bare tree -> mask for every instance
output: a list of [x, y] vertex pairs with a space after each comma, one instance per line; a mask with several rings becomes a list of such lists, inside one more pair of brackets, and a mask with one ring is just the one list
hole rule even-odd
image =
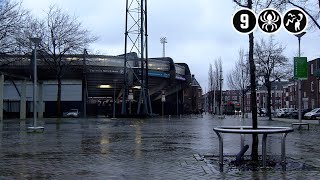
[[90, 35], [88, 30], [83, 29], [82, 25], [78, 21], [76, 17], [69, 16], [68, 14], [63, 13], [61, 9], [55, 6], [51, 6], [47, 14], [47, 18], [46, 23], [42, 46], [43, 57], [45, 61], [49, 66], [51, 70], [55, 72], [58, 83], [57, 102], [57, 114], [60, 118], [61, 114], [61, 110], [60, 106], [61, 98], [61, 80], [64, 74], [68, 69], [73, 61], [70, 60], [68, 61], [63, 58], [67, 54], [78, 53], [80, 54], [83, 50], [89, 43], [94, 42], [96, 38]]
[[[219, 58], [214, 61], [214, 84], [213, 82], [215, 92], [217, 91], [221, 94], [217, 97], [219, 98], [216, 98], [216, 93], [214, 93], [214, 106], [216, 106], [216, 99], [218, 100], [219, 114], [220, 115], [222, 115], [222, 89], [223, 83], [222, 78], [223, 80], [222, 67], [222, 62], [221, 58]], [[215, 109], [217, 108], [215, 107], [214, 107]], [[216, 114], [216, 109], [215, 112]]]
[[[252, 128], [256, 130], [258, 126], [257, 115], [256, 92], [256, 69], [254, 60], [253, 56], [254, 46], [254, 36], [253, 32], [249, 34], [249, 58], [250, 74], [250, 78], [251, 98], [250, 96], [251, 101], [252, 121]], [[285, 3], [284, 0], [268, 0], [264, 1], [256, 0], [233, 0], [233, 1], [237, 6], [246, 8], [251, 9], [256, 12], [262, 9], [272, 6], [278, 9], [282, 9]], [[253, 161], [258, 161], [258, 135], [253, 133], [252, 138], [252, 146], [251, 157]]]
[[25, 31], [23, 37], [19, 38], [21, 39], [20, 44], [24, 44], [27, 50], [31, 45], [25, 42], [30, 42], [25, 38], [37, 36], [43, 38], [39, 46], [40, 50], [39, 52], [41, 59], [45, 61], [49, 69], [55, 73], [58, 84], [57, 99], [57, 114], [60, 118], [61, 114], [61, 110], [60, 106], [61, 102], [61, 81], [64, 75], [68, 70], [74, 61], [75, 60], [69, 60], [64, 57], [68, 54], [81, 54], [84, 48], [88, 47], [88, 44], [94, 42], [97, 38], [91, 35], [89, 31], [83, 28], [81, 23], [77, 19], [77, 18], [64, 13], [60, 7], [54, 6], [50, 6], [45, 19], [31, 19], [27, 29]]
[[227, 81], [229, 88], [233, 88], [232, 89], [241, 91], [242, 103], [241, 101], [242, 113], [243, 111], [242, 116], [244, 119], [244, 115], [245, 109], [244, 111], [245, 105], [245, 100], [244, 102], [245, 95], [248, 89], [249, 84], [250, 86], [249, 67], [248, 60], [247, 60], [243, 49], [240, 49], [239, 52], [239, 58], [235, 65], [234, 69], [227, 75]]
[[28, 11], [24, 10], [21, 5], [21, 2], [16, 2], [8, 0], [4, 0], [0, 2], [0, 58], [1, 56], [0, 65], [1, 67], [6, 66], [16, 61], [16, 58], [9, 58], [4, 55], [13, 54], [18, 54], [20, 53], [20, 49], [17, 43], [17, 39], [16, 38], [17, 36], [21, 31], [25, 25], [26, 20], [25, 22], [26, 17], [28, 17]]
[[254, 57], [256, 62], [257, 72], [259, 79], [267, 89], [267, 115], [269, 116], [269, 120], [272, 120], [271, 113], [271, 97], [272, 83], [278, 80], [286, 79], [290, 78], [290, 70], [292, 73], [292, 69], [289, 66], [288, 60], [283, 54], [285, 48], [280, 44], [274, 41], [272, 35], [267, 43], [263, 38], [260, 42], [256, 42], [255, 45]]
[[17, 48], [16, 37], [18, 33], [19, 35], [21, 28], [22, 30], [25, 24], [25, 19], [28, 15], [28, 11], [24, 10], [21, 5], [21, 3], [8, 0], [3, 0], [0, 4], [0, 54], [8, 54], [17, 53], [19, 49]]
[[214, 85], [214, 74], [211, 62], [209, 65], [208, 79], [209, 93], [209, 103], [208, 103], [210, 108], [210, 112], [213, 112], [213, 101]]

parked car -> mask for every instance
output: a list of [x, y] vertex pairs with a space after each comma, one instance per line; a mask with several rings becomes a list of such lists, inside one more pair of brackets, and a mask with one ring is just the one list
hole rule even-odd
[[257, 112], [259, 115], [260, 116], [264, 116], [268, 113], [267, 112], [266, 108], [259, 108], [258, 107]]
[[71, 109], [67, 112], [63, 113], [63, 116], [66, 117], [73, 117], [74, 118], [79, 117], [79, 113], [78, 109]]
[[317, 116], [320, 116], [320, 108], [316, 108], [312, 110], [313, 111], [308, 112], [304, 115], [304, 119], [316, 119]]
[[[313, 110], [311, 109], [302, 109], [301, 112], [301, 117], [304, 118], [304, 115], [309, 112]], [[296, 110], [292, 112], [292, 117], [298, 119], [298, 110]]]
[[280, 118], [285, 117], [286, 112], [286, 108], [281, 108], [283, 109], [279, 109], [277, 112], [277, 113], [276, 117]]
[[297, 111], [296, 110], [295, 108], [287, 108], [286, 111], [285, 117], [289, 117], [292, 118], [293, 116], [293, 112]]
[[291, 116], [295, 109], [293, 108], [282, 108], [278, 110], [276, 117], [282, 117], [280, 118], [287, 117]]

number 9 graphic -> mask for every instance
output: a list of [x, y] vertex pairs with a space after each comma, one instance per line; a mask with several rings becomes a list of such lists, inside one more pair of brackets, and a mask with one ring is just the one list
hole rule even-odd
[[247, 14], [241, 14], [240, 17], [240, 23], [241, 21], [240, 27], [243, 29], [248, 29], [249, 27], [249, 15]]
[[237, 32], [241, 33], [242, 34], [248, 34], [252, 32], [255, 28], [257, 24], [257, 19], [255, 14], [252, 10], [245, 8], [241, 8], [243, 9], [240, 9], [233, 15], [232, 20], [233, 26]]

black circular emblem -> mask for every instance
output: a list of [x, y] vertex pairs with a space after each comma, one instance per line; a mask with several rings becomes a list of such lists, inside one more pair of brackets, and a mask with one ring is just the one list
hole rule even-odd
[[255, 15], [253, 11], [249, 9], [239, 9], [233, 16], [233, 20], [232, 18], [234, 28], [239, 32], [245, 34], [251, 33], [254, 29], [256, 26], [256, 19]]
[[274, 9], [269, 8], [260, 12], [259, 16], [258, 17], [258, 24], [261, 30], [266, 33], [270, 33], [269, 34], [277, 32], [280, 29], [281, 25], [281, 16], [279, 12]]
[[290, 33], [294, 34], [298, 34], [302, 32], [306, 29], [308, 22], [306, 14], [301, 10], [300, 9], [292, 8], [294, 9], [290, 9], [284, 14], [283, 19], [283, 23], [286, 30]]

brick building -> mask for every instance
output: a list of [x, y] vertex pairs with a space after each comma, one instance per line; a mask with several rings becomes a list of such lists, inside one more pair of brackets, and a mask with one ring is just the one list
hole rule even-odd
[[308, 79], [302, 81], [302, 107], [305, 108], [315, 108], [320, 107], [320, 99], [319, 95], [320, 91], [320, 58], [318, 58], [308, 62]]
[[[301, 107], [304, 109], [311, 109], [315, 108], [320, 107], [320, 58], [318, 58], [308, 62], [308, 76], [306, 80], [301, 80]], [[298, 108], [298, 82], [295, 80], [288, 80], [290, 81], [278, 82], [274, 82], [272, 85], [271, 101], [272, 107], [276, 109], [283, 108]], [[266, 108], [267, 94], [266, 88], [263, 86], [257, 86], [257, 107]], [[246, 111], [251, 111], [250, 107], [250, 90], [246, 95]]]
[[[287, 97], [289, 92], [287, 92], [288, 86], [291, 82], [285, 81], [279, 82], [277, 81], [272, 83], [271, 98], [271, 106], [272, 110], [281, 108], [286, 107], [286, 100], [288, 99]], [[256, 92], [257, 96], [257, 107], [260, 108], [267, 108], [267, 90], [265, 86], [259, 85], [258, 84]], [[249, 90], [246, 94], [245, 99], [245, 110], [246, 112], [250, 112], [251, 110], [251, 101], [250, 99], [251, 93]]]
[[[308, 76], [306, 80], [301, 80], [301, 107], [304, 109], [311, 109], [320, 107], [320, 58], [317, 58], [308, 62]], [[272, 83], [271, 98], [271, 106], [272, 110], [274, 109], [287, 108], [298, 108], [298, 81], [291, 79], [287, 81], [275, 82]], [[237, 102], [241, 103], [241, 91], [233, 90], [226, 90], [222, 92], [222, 99], [223, 103], [232, 102]], [[257, 107], [267, 108], [267, 90], [265, 86], [258, 85], [256, 90], [257, 98]], [[245, 102], [244, 104], [246, 113], [251, 111], [251, 102], [250, 98], [251, 92], [247, 91], [245, 95]], [[220, 100], [220, 91], [216, 91], [216, 105]], [[209, 92], [206, 97], [210, 97], [213, 93]], [[206, 101], [210, 101], [209, 99]]]

